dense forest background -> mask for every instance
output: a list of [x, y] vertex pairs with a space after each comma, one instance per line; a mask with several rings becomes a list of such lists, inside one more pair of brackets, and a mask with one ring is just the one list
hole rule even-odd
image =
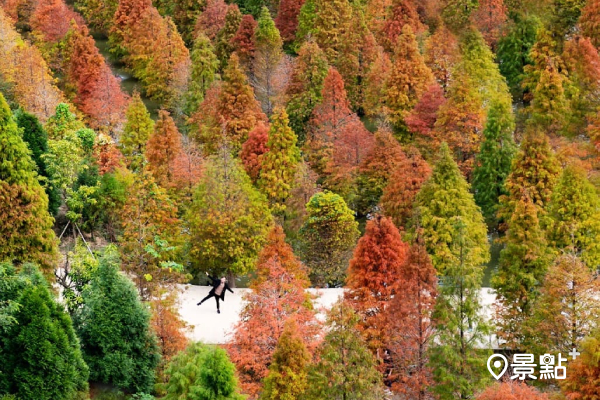
[[[0, 400], [162, 399], [167, 400], [470, 399], [489, 400], [596, 399], [600, 394], [600, 76], [600, 0], [74, 0], [0, 0]], [[177, 306], [180, 283], [203, 284], [205, 274], [228, 277], [230, 284], [250, 287], [239, 322], [225, 347], [190, 342]], [[566, 354], [576, 347], [582, 356], [567, 363], [567, 380], [494, 381], [485, 366], [494, 346], [505, 353]], [[345, 297], [321, 318], [305, 288], [343, 287]], [[491, 319], [483, 314], [480, 294], [485, 274], [497, 298]]]

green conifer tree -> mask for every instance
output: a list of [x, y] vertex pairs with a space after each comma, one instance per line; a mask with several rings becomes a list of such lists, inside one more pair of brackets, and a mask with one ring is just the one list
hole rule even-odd
[[201, 32], [196, 38], [191, 53], [191, 70], [185, 102], [185, 112], [189, 115], [197, 111], [200, 104], [203, 100], [206, 92], [212, 83], [217, 77], [216, 73], [219, 66], [219, 62], [214, 52], [214, 49], [208, 37]]
[[215, 53], [220, 63], [220, 71], [224, 70], [235, 47], [232, 39], [237, 32], [242, 19], [242, 15], [236, 4], [229, 6], [225, 17], [225, 23], [222, 29], [217, 34], [215, 40]]
[[48, 209], [51, 215], [55, 215], [61, 203], [60, 191], [51, 184], [51, 178], [48, 173], [46, 163], [42, 156], [48, 153], [48, 138], [46, 132], [36, 116], [21, 110], [16, 115], [16, 121], [18, 126], [22, 131], [23, 140], [26, 142], [32, 154], [32, 158], [37, 167], [40, 182], [44, 187], [49, 200]]
[[550, 261], [547, 243], [539, 223], [538, 211], [528, 194], [524, 192], [516, 204], [515, 209], [508, 223], [508, 231], [503, 241], [505, 245], [500, 254], [500, 260], [498, 270], [492, 279], [492, 284], [497, 294], [497, 309], [498, 337], [505, 342], [505, 347], [517, 349], [523, 344], [524, 324], [531, 315], [545, 274]]
[[56, 237], [52, 229], [54, 221], [48, 212], [48, 197], [39, 182], [35, 170], [35, 165], [31, 158], [31, 153], [22, 138], [4, 97], [0, 93], [0, 251], [0, 260], [14, 261], [20, 263], [28, 261], [38, 263], [45, 272], [49, 273], [54, 267], [58, 250]]
[[135, 171], [139, 171], [145, 162], [144, 158], [145, 146], [154, 129], [154, 123], [143, 102], [140, 97], [139, 93], [135, 92], [132, 97], [126, 113], [127, 122], [125, 124], [120, 140], [121, 151], [128, 162], [130, 168]]
[[209, 271], [215, 274], [229, 273], [235, 275], [245, 274], [253, 268], [259, 252], [265, 242], [271, 222], [271, 218], [265, 197], [253, 187], [239, 160], [232, 157], [227, 148], [221, 148], [218, 153], [207, 160], [203, 176], [199, 182], [186, 218], [189, 224], [191, 246], [190, 251], [193, 272]]
[[[444, 143], [441, 147], [439, 155], [431, 176], [423, 185], [416, 198], [415, 218], [412, 223], [412, 230], [422, 229], [422, 234], [427, 250], [431, 257], [432, 263], [440, 275], [445, 276], [447, 268], [455, 268], [459, 261], [467, 268], [474, 271], [482, 270], [483, 266], [489, 259], [489, 246], [487, 238], [487, 230], [480, 209], [475, 203], [473, 196], [469, 191], [469, 186], [459, 170], [450, 153], [448, 146]], [[468, 245], [458, 248], [457, 244], [461, 234]], [[461, 231], [456, 228], [457, 220], [466, 227]]]
[[309, 368], [308, 380], [309, 384], [306, 396], [307, 400], [333, 399], [338, 400], [353, 398], [365, 400], [374, 400], [382, 398], [382, 381], [380, 372], [377, 370], [375, 358], [368, 348], [357, 326], [359, 322], [359, 317], [350, 306], [343, 302], [339, 302], [329, 311], [326, 325], [328, 329], [323, 343], [319, 349], [319, 363]]
[[30, 264], [24, 265], [19, 274], [11, 264], [0, 264], [0, 304], [12, 303], [10, 316], [14, 322], [4, 330], [0, 328], [0, 394], [14, 394], [20, 399], [59, 400], [72, 400], [78, 392], [86, 392], [88, 387], [87, 381], [89, 372], [81, 354], [79, 343], [70, 318], [61, 304], [53, 298], [49, 286], [36, 267]]
[[115, 247], [107, 247], [89, 286], [82, 293], [83, 305], [74, 316], [75, 326], [82, 345], [84, 358], [90, 369], [90, 379], [99, 382], [106, 383], [131, 392], [151, 392], [155, 377], [155, 369], [160, 359], [160, 353], [156, 338], [150, 329], [150, 313], [146, 306], [141, 302], [134, 284], [119, 271], [119, 257]]
[[290, 121], [290, 125], [298, 137], [299, 141], [303, 144], [307, 131], [307, 126], [315, 106], [321, 102], [323, 84], [328, 72], [328, 67], [327, 60], [323, 52], [314, 41], [310, 40], [303, 44], [300, 50], [290, 79], [290, 83], [287, 89], [287, 94], [289, 98], [286, 108]]
[[517, 203], [522, 197], [523, 193], [527, 193], [537, 209], [538, 216], [543, 229], [545, 226], [547, 209], [554, 186], [559, 174], [559, 166], [545, 134], [535, 129], [531, 129], [526, 132], [520, 145], [520, 149], [513, 161], [510, 172], [505, 182], [507, 194], [500, 197], [498, 216], [501, 222], [509, 221]]
[[550, 221], [547, 231], [549, 245], [559, 252], [566, 251], [577, 254], [590, 269], [597, 270], [600, 265], [600, 243], [598, 239], [600, 235], [600, 201], [597, 190], [587, 178], [584, 168], [569, 164], [562, 172], [553, 192], [549, 207], [549, 215]]
[[289, 195], [297, 167], [297, 165], [300, 160], [300, 151], [296, 145], [297, 139], [295, 134], [289, 126], [289, 121], [284, 108], [276, 108], [271, 120], [267, 145], [268, 150], [265, 154], [262, 161], [262, 167], [258, 185], [266, 195], [274, 212], [279, 213], [285, 210], [285, 201]]
[[298, 331], [297, 325], [293, 319], [289, 319], [286, 323], [283, 331], [277, 343], [268, 374], [264, 380], [263, 390], [260, 396], [260, 400], [280, 400], [295, 399], [301, 397], [304, 393], [307, 387], [307, 367], [311, 358], [303, 339]]
[[330, 192], [320, 192], [312, 196], [306, 206], [308, 214], [304, 224], [300, 230], [300, 237], [302, 238], [301, 253], [303, 260], [309, 268], [311, 280], [316, 286], [337, 286], [344, 281], [346, 269], [354, 246], [359, 236], [358, 224], [355, 220], [353, 211], [349, 209], [341, 196]]
[[516, 147], [513, 138], [513, 132], [515, 127], [513, 115], [509, 105], [494, 101], [489, 109], [483, 134], [484, 138], [480, 151], [476, 158], [473, 174], [473, 189], [475, 201], [480, 208], [489, 227], [493, 228], [497, 226], [497, 209], [500, 196], [505, 194], [504, 182], [510, 171], [512, 159], [516, 151]]
[[[436, 333], [430, 348], [430, 365], [435, 383], [432, 391], [442, 400], [468, 399], [485, 386], [489, 378], [488, 372], [485, 367], [485, 362], [488, 356], [486, 351], [479, 348], [486, 340], [491, 330], [481, 311], [480, 294], [483, 266], [470, 262], [469, 255], [475, 247], [483, 246], [474, 242], [467, 218], [459, 217], [452, 220], [453, 230], [452, 234], [454, 240], [451, 244], [451, 250], [457, 257], [452, 257], [453, 262], [448, 264], [441, 279], [440, 290], [433, 313]], [[478, 224], [485, 230], [483, 221]], [[434, 168], [433, 176], [437, 175]]]
[[217, 347], [212, 348], [199, 342], [191, 345], [184, 351], [178, 354], [170, 363], [166, 370], [168, 381], [165, 386], [166, 394], [164, 400], [241, 400], [245, 398], [238, 393], [237, 382], [235, 375], [235, 365], [228, 359], [226, 351]]

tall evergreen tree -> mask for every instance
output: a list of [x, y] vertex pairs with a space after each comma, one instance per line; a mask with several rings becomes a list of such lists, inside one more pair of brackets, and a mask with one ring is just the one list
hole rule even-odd
[[542, 281], [549, 264], [549, 253], [544, 233], [540, 227], [537, 209], [528, 194], [524, 191], [508, 223], [508, 230], [503, 240], [505, 245], [500, 254], [500, 259], [498, 270], [492, 278], [492, 284], [497, 294], [496, 313], [498, 324], [498, 337], [504, 342], [506, 347], [517, 349], [522, 345], [524, 336], [524, 324], [532, 314]]
[[382, 395], [382, 388], [381, 375], [376, 367], [376, 360], [368, 348], [358, 328], [360, 318], [347, 303], [340, 301], [334, 305], [328, 313], [326, 325], [328, 329], [323, 342], [318, 350], [319, 361], [316, 365], [309, 367], [308, 384], [306, 395], [307, 400], [315, 400], [326, 399], [341, 400], [351, 398], [370, 400], [380, 399]]
[[[314, 0], [315, 12], [310, 30], [316, 42], [324, 52], [329, 62], [333, 65], [340, 55], [343, 45], [343, 38], [351, 26], [353, 11], [351, 4], [348, 0]], [[301, 24], [303, 15], [301, 11]]]
[[196, 21], [198, 17], [206, 6], [206, 0], [174, 0], [173, 15], [173, 20], [177, 27], [179, 32], [186, 44], [186, 45], [191, 46], [194, 41], [193, 33]]
[[232, 43], [232, 39], [237, 32], [242, 19], [242, 15], [237, 5], [231, 3], [227, 8], [224, 25], [218, 32], [215, 39], [215, 53], [220, 62], [220, 71], [224, 71], [227, 65], [231, 55], [234, 50], [234, 44]]
[[590, 38], [596, 47], [600, 47], [600, 1], [596, 0], [588, 0], [582, 10], [580, 19], [579, 23], [581, 27], [582, 33], [586, 36]]
[[150, 313], [140, 300], [136, 288], [128, 278], [120, 273], [118, 253], [114, 247], [108, 247], [101, 259], [98, 269], [94, 275], [89, 287], [83, 291], [83, 307], [75, 314], [75, 326], [82, 345], [84, 358], [90, 369], [90, 379], [96, 381], [114, 385], [119, 388], [135, 392], [150, 392], [154, 383], [156, 366], [161, 358], [155, 335], [150, 331]]
[[311, 358], [303, 339], [299, 332], [296, 323], [292, 317], [286, 323], [283, 331], [277, 343], [269, 369], [269, 374], [265, 377], [263, 390], [260, 396], [260, 400], [281, 400], [297, 398], [303, 395], [307, 387], [307, 367]]
[[148, 140], [154, 129], [154, 123], [149, 114], [139, 94], [136, 91], [133, 95], [127, 110], [126, 116], [127, 120], [120, 138], [121, 151], [127, 161], [130, 168], [135, 171], [141, 170], [144, 164], [144, 160], [145, 147]]
[[498, 102], [493, 102], [489, 109], [483, 134], [484, 138], [479, 153], [476, 157], [473, 175], [473, 189], [475, 201], [480, 208], [488, 226], [493, 228], [497, 226], [497, 210], [500, 196], [506, 194], [504, 184], [506, 178], [510, 171], [512, 159], [516, 151], [516, 147], [513, 138], [513, 132], [515, 127], [513, 115], [508, 105]]
[[471, 13], [476, 10], [479, 5], [479, 0], [444, 0], [442, 3], [442, 10], [441, 14], [444, 24], [455, 33], [460, 33], [462, 29], [469, 25], [470, 21]]
[[354, 218], [354, 214], [339, 195], [329, 192], [322, 192], [314, 194], [306, 205], [308, 214], [304, 224], [301, 228], [300, 233], [302, 240], [301, 250], [302, 258], [309, 268], [311, 280], [316, 286], [337, 286], [344, 281], [347, 263], [350, 258], [352, 249], [359, 235], [358, 224]]
[[[488, 355], [478, 347], [484, 342], [491, 330], [481, 310], [480, 297], [481, 282], [483, 275], [482, 264], [473, 261], [471, 254], [484, 248], [487, 254], [488, 244], [484, 244], [473, 235], [472, 229], [485, 232], [485, 226], [481, 215], [475, 228], [466, 216], [458, 216], [452, 219], [451, 223], [454, 230], [450, 233], [454, 240], [450, 245], [452, 262], [445, 268], [441, 282], [440, 289], [433, 315], [436, 334], [430, 349], [430, 365], [435, 383], [432, 391], [442, 400], [461, 399], [468, 399], [485, 386], [488, 372], [485, 368], [485, 361]], [[431, 179], [437, 175], [435, 169]]]
[[278, 213], [284, 211], [285, 207], [284, 203], [288, 196], [291, 188], [291, 184], [296, 170], [297, 165], [300, 160], [300, 152], [296, 145], [297, 137], [289, 126], [289, 121], [284, 108], [275, 108], [275, 112], [272, 117], [267, 145], [268, 150], [263, 157], [260, 177], [258, 184], [269, 200], [272, 210]]
[[520, 149], [512, 164], [510, 172], [506, 179], [505, 184], [507, 195], [500, 196], [500, 203], [498, 215], [502, 223], [510, 219], [516, 204], [522, 197], [523, 193], [527, 194], [537, 209], [538, 217], [543, 228], [545, 224], [547, 211], [553, 189], [559, 174], [559, 166], [545, 134], [535, 129], [528, 129], [520, 145]]
[[264, 244], [271, 222], [271, 218], [265, 197], [254, 188], [239, 161], [231, 156], [228, 149], [224, 148], [207, 160], [204, 174], [197, 186], [193, 201], [187, 215], [191, 239], [190, 255], [194, 272], [209, 271], [215, 274], [227, 273], [237, 275], [246, 273], [253, 269], [258, 253]]
[[11, 264], [0, 264], [0, 304], [12, 304], [9, 316], [14, 322], [7, 327], [0, 326], [0, 360], [2, 373], [0, 373], [0, 394], [13, 394], [22, 399], [57, 400], [69, 400], [75, 397], [77, 392], [87, 392], [88, 368], [82, 357], [78, 340], [72, 325], [71, 319], [51, 293], [50, 287], [35, 267], [29, 264], [22, 267], [19, 274]]
[[289, 84], [286, 93], [289, 99], [286, 108], [290, 121], [290, 125], [298, 137], [299, 141], [303, 143], [306, 137], [306, 131], [308, 122], [315, 106], [321, 102], [323, 83], [327, 74], [328, 69], [327, 60], [324, 54], [317, 44], [314, 41], [310, 40], [303, 44], [299, 51], [298, 56], [291, 75]]
[[19, 263], [30, 261], [38, 263], [45, 272], [49, 272], [54, 266], [58, 250], [56, 236], [52, 230], [53, 220], [48, 211], [48, 197], [39, 182], [35, 170], [35, 165], [31, 158], [31, 154], [20, 134], [11, 112], [3, 96], [0, 93], [0, 172], [0, 260], [15, 261]]
[[26, 142], [32, 154], [32, 158], [36, 165], [38, 173], [40, 177], [40, 182], [44, 187], [49, 200], [48, 209], [51, 215], [56, 215], [61, 204], [60, 191], [50, 183], [51, 178], [47, 169], [46, 162], [42, 156], [48, 152], [48, 139], [47, 134], [36, 116], [20, 110], [16, 115], [16, 121], [18, 126], [22, 131], [23, 140]]
[[549, 206], [549, 215], [550, 221], [547, 230], [549, 245], [559, 252], [564, 251], [576, 253], [588, 267], [595, 271], [600, 265], [600, 244], [597, 239], [600, 235], [600, 201], [597, 190], [589, 181], [583, 168], [575, 165], [570, 165], [563, 169], [559, 179], [554, 189]]
[[186, 97], [185, 111], [189, 115], [197, 111], [199, 106], [212, 82], [215, 80], [217, 71], [219, 64], [218, 60], [214, 52], [214, 49], [208, 37], [201, 32], [195, 39], [191, 53], [191, 70], [188, 85], [188, 90]]
[[[475, 203], [473, 196], [469, 191], [469, 185], [461, 174], [450, 153], [448, 146], [443, 143], [431, 176], [422, 187], [416, 198], [415, 205], [415, 215], [412, 225], [412, 230], [422, 229], [422, 234], [426, 248], [432, 259], [433, 265], [441, 276], [445, 276], [447, 268], [457, 268], [459, 261], [466, 269], [474, 274], [478, 271], [482, 272], [483, 264], [489, 260], [489, 245], [487, 239], [487, 230], [479, 208]], [[457, 221], [464, 225], [464, 229], [460, 230], [456, 228]], [[459, 237], [466, 245], [457, 247]], [[481, 274], [475, 274], [481, 278]]]

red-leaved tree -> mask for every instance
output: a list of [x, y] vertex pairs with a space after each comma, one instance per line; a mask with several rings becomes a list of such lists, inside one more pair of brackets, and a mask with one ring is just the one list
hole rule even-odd
[[397, 294], [398, 288], [397, 283], [401, 275], [402, 265], [406, 262], [408, 245], [402, 241], [399, 231], [394, 225], [391, 219], [381, 216], [377, 216], [367, 222], [366, 230], [364, 236], [359, 240], [350, 263], [348, 273], [346, 298], [361, 318], [359, 327], [369, 347], [380, 362], [384, 360], [387, 343], [387, 331], [389, 315], [385, 310], [389, 307], [392, 298]]
[[231, 359], [235, 364], [239, 375], [240, 385], [245, 393], [249, 395], [251, 399], [256, 399], [262, 388], [262, 380], [267, 376], [274, 351], [282, 332], [286, 321], [291, 317], [295, 318], [300, 336], [304, 339], [310, 352], [314, 354], [319, 327], [316, 321], [309, 297], [304, 291], [305, 281], [297, 278], [293, 272], [286, 269], [278, 255], [274, 255], [263, 263], [257, 265], [259, 276], [264, 277], [256, 281], [252, 286], [252, 291], [245, 295], [246, 303], [240, 315], [240, 319], [235, 328], [232, 338], [227, 347]]

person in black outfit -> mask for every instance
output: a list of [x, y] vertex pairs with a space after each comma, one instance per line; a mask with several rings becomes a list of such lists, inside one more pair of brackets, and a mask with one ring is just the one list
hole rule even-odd
[[225, 292], [227, 289], [232, 293], [234, 293], [228, 285], [227, 282], [227, 278], [223, 277], [219, 279], [211, 276], [207, 273], [206, 274], [212, 282], [209, 282], [208, 285], [213, 287], [212, 288], [208, 295], [197, 304], [198, 306], [210, 298], [215, 297], [217, 307], [217, 311], [220, 315], [219, 299], [224, 302]]

